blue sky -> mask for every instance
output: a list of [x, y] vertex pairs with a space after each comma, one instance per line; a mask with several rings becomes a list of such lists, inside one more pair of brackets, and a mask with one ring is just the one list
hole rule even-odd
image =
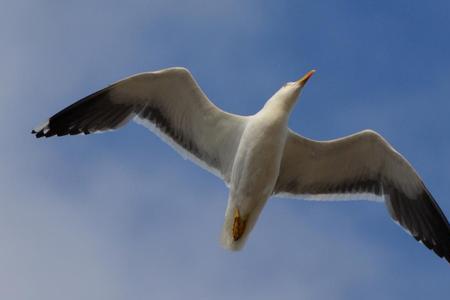
[[284, 82], [296, 79], [312, 68], [319, 70], [307, 86], [291, 117], [291, 128], [313, 139], [330, 139], [368, 128], [379, 131], [415, 166], [446, 214], [450, 216], [450, 139], [448, 135], [450, 108], [450, 5], [448, 1], [202, 1], [19, 1], [3, 1], [0, 16], [0, 63], [0, 123], [1, 127], [0, 184], [0, 292], [4, 299], [200, 299], [371, 299], [416, 299], [433, 298], [450, 294], [450, 267], [392, 223], [383, 204], [368, 202], [319, 203], [275, 198], [268, 203], [244, 250], [238, 253], [226, 252], [218, 244], [227, 198], [227, 188], [219, 180], [178, 155], [144, 128], [131, 124], [118, 132], [82, 137], [36, 140], [29, 133], [30, 129], [70, 103], [119, 79], [134, 73], [172, 66], [184, 66], [190, 69], [208, 96], [221, 108], [238, 114], [253, 114]]

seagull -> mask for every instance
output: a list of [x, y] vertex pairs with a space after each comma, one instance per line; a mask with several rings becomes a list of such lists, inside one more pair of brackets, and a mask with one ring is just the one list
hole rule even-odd
[[412, 236], [450, 263], [450, 228], [448, 220], [410, 163], [379, 134], [371, 130], [365, 130], [345, 137], [327, 141], [317, 141], [301, 136], [288, 128], [288, 120], [304, 86], [316, 70], [312, 70], [298, 80], [284, 84], [265, 104], [261, 110], [252, 116], [242, 116], [225, 112], [213, 104], [203, 92], [189, 71], [185, 68], [175, 67], [152, 72], [140, 73], [119, 81], [76, 102], [51, 117], [32, 131], [36, 138], [96, 133], [118, 129], [132, 119], [148, 128], [182, 155], [222, 179], [229, 188], [229, 195], [221, 237], [221, 244], [228, 250], [238, 250], [242, 248], [268, 199], [272, 196], [285, 196], [293, 198], [318, 200], [337, 199], [363, 199], [384, 201], [390, 216]]

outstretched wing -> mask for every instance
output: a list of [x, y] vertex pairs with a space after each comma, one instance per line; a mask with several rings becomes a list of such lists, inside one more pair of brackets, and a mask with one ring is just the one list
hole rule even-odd
[[167, 142], [181, 154], [228, 182], [234, 157], [241, 135], [246, 124], [246, 117], [230, 114], [221, 110], [211, 103], [195, 81], [189, 71], [183, 68], [172, 68], [159, 71], [139, 74], [129, 77], [84, 98], [64, 109], [53, 116], [43, 124], [32, 131], [38, 138], [44, 137], [85, 134], [116, 129], [124, 125], [131, 119], [146, 126]]
[[274, 192], [276, 194], [298, 197], [308, 199], [326, 199], [335, 198], [339, 199], [377, 197], [384, 200], [392, 218], [408, 231], [419, 241], [450, 262], [450, 227], [447, 219], [409, 162], [396, 151], [379, 135], [372, 131], [367, 130], [344, 138], [330, 141], [320, 142], [307, 139], [296, 134], [291, 131], [288, 136], [281, 165], [280, 174]]

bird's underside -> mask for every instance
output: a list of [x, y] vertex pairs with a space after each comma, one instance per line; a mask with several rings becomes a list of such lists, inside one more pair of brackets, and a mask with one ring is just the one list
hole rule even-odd
[[[224, 112], [211, 103], [187, 70], [182, 68], [171, 68], [159, 71], [134, 75], [86, 97], [57, 113], [43, 124], [32, 131], [37, 137], [46, 137], [94, 133], [117, 129], [132, 119], [146, 126], [181, 154], [221, 178], [232, 188], [233, 164], [245, 131], [255, 116], [244, 117]], [[372, 131], [364, 131], [344, 138], [322, 142], [310, 140], [287, 129], [285, 145], [281, 145], [281, 161], [272, 194], [305, 199], [322, 199], [377, 198], [384, 201], [392, 218], [415, 238], [437, 254], [450, 262], [450, 227], [446, 217], [411, 165], [379, 135]], [[227, 215], [229, 227], [224, 227], [232, 242], [237, 242], [252, 229], [247, 226], [247, 215], [252, 213], [236, 209]], [[284, 86], [272, 98], [281, 102], [290, 95], [286, 90], [294, 87]]]

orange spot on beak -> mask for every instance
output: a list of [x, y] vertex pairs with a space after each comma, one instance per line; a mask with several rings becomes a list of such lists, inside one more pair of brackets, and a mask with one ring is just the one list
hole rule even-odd
[[296, 81], [299, 85], [304, 86], [306, 83], [312, 76], [316, 71], [316, 70], [312, 69], [314, 70], [312, 70], [307, 73], [302, 77], [298, 80]]

